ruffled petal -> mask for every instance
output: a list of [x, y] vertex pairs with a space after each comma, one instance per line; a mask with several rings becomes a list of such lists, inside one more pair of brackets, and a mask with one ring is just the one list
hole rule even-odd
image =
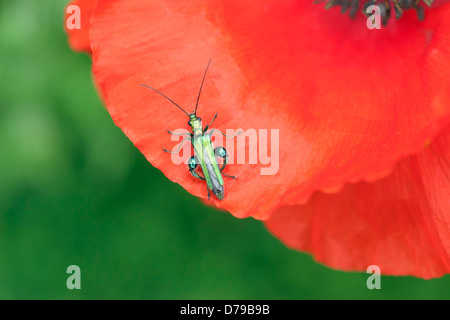
[[[413, 12], [406, 12], [400, 21], [391, 21], [387, 27], [380, 30], [368, 30], [363, 14], [352, 20], [340, 14], [339, 10], [325, 10], [311, 1], [287, 0], [241, 1], [219, 0], [169, 0], [163, 1], [119, 0], [99, 1], [94, 13], [91, 28], [91, 45], [93, 52], [94, 72], [112, 118], [151, 163], [173, 181], [179, 183], [192, 194], [206, 198], [206, 185], [192, 177], [184, 165], [175, 165], [161, 149], [174, 145], [165, 129], [188, 128], [186, 116], [158, 94], [139, 85], [144, 84], [157, 88], [189, 111], [193, 110], [203, 71], [209, 59], [214, 58], [204, 86], [198, 114], [208, 123], [216, 111], [220, 115], [213, 126], [222, 130], [233, 129], [279, 131], [279, 142], [273, 142], [279, 149], [279, 162], [272, 158], [276, 174], [262, 175], [261, 169], [270, 166], [259, 159], [256, 164], [237, 164], [230, 165], [225, 172], [238, 176], [239, 180], [226, 180], [226, 193], [224, 201], [214, 203], [238, 217], [252, 217], [266, 220], [277, 207], [305, 203], [315, 191], [338, 192], [346, 182], [374, 181], [387, 175], [400, 158], [419, 151], [449, 121], [450, 71], [450, 5], [427, 11], [425, 23], [419, 22]], [[227, 142], [227, 149], [241, 154], [245, 148], [230, 147]]]
[[[90, 20], [96, 4], [98, 0], [75, 0], [70, 2], [67, 6], [65, 10], [65, 17], [64, 22], [65, 30], [67, 34], [70, 47], [75, 51], [84, 52], [91, 54], [91, 50], [89, 38], [89, 34]], [[81, 27], [80, 29], [70, 28], [70, 30], [67, 26], [67, 19], [75, 13], [72, 11], [67, 12], [67, 8], [73, 5], [80, 7], [80, 23]]]
[[450, 272], [450, 126], [448, 126], [431, 145], [418, 155], [408, 157], [399, 162], [390, 176], [373, 183], [347, 184], [339, 194], [331, 194], [315, 193], [307, 205], [289, 206], [278, 209], [266, 223], [267, 228], [288, 246], [293, 248], [311, 253], [316, 260], [336, 269], [364, 271], [371, 265], [379, 265], [382, 274], [397, 275], [410, 275], [425, 278], [439, 277]]

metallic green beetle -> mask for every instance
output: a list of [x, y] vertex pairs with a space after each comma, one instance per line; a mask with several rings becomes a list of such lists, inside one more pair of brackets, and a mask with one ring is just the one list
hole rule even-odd
[[[189, 118], [188, 125], [191, 127], [192, 133], [177, 134], [167, 130], [171, 134], [185, 136], [176, 151], [170, 151], [163, 149], [164, 152], [173, 153], [178, 153], [186, 140], [191, 142], [194, 150], [194, 154], [188, 161], [188, 169], [193, 176], [201, 180], [206, 180], [208, 196], [210, 200], [210, 191], [220, 200], [224, 199], [225, 191], [222, 175], [230, 178], [237, 179], [236, 177], [228, 175], [222, 172], [227, 164], [229, 154], [224, 147], [218, 147], [214, 148], [211, 138], [213, 132], [216, 131], [228, 138], [234, 137], [242, 133], [242, 131], [230, 137], [223, 133], [217, 129], [209, 129], [217, 116], [217, 112], [209, 124], [203, 129], [201, 118], [196, 115], [198, 105], [203, 85], [211, 60], [210, 60], [203, 76], [203, 77], [194, 112], [188, 113], [176, 103], [159, 91], [151, 87], [141, 84], [143, 86], [155, 91], [167, 99], [186, 114]], [[223, 158], [223, 163], [220, 168], [216, 160], [216, 156]], [[200, 163], [203, 174], [202, 177], [195, 171]]]

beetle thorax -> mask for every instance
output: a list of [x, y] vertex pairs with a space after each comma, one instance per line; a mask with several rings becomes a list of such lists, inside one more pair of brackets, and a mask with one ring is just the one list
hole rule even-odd
[[191, 127], [191, 129], [194, 134], [194, 135], [198, 135], [202, 134], [203, 130], [202, 122], [200, 118], [193, 114], [191, 114], [190, 117], [189, 124]]

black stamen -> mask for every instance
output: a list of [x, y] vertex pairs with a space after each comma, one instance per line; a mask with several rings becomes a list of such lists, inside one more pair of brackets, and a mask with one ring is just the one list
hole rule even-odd
[[314, 3], [325, 3], [325, 10], [335, 6], [341, 6], [341, 13], [345, 13], [349, 10], [350, 17], [353, 18], [361, 6], [360, 3], [363, 1], [362, 11], [368, 18], [372, 14], [367, 14], [366, 10], [370, 5], [379, 5], [382, 23], [385, 27], [390, 19], [392, 11], [395, 11], [395, 18], [400, 19], [404, 11], [412, 9], [416, 11], [419, 21], [424, 21], [425, 13], [424, 7], [420, 5], [423, 2], [428, 8], [433, 4], [434, 0], [372, 0], [366, 1], [362, 0], [315, 0]]

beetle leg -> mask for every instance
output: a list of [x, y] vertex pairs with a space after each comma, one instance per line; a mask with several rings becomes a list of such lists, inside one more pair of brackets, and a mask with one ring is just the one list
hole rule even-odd
[[221, 130], [215, 129], [211, 129], [209, 133], [207, 133], [211, 136], [215, 130], [216, 131], [219, 132], [219, 133], [228, 138], [233, 138], [243, 133], [243, 131], [241, 131], [236, 134], [232, 136], [229, 136], [220, 131]]
[[218, 114], [217, 112], [209, 124], [205, 127], [204, 131], [206, 132], [207, 131], [209, 127], [211, 127], [212, 124], [216, 118]]
[[221, 171], [222, 175], [223, 175], [230, 178], [237, 180], [237, 177], [228, 175], [222, 172]]
[[214, 155], [223, 159], [223, 163], [220, 169], [221, 172], [226, 166], [228, 161], [228, 159], [229, 156], [225, 148], [221, 146], [214, 148]]
[[225, 176], [230, 178], [237, 179], [236, 177], [228, 175], [222, 172], [226, 166], [227, 164], [229, 155], [228, 154], [225, 148], [221, 146], [214, 148], [214, 152], [215, 156], [221, 157], [223, 159], [223, 163], [221, 167], [220, 168], [221, 173]]
[[192, 135], [188, 132], [182, 133], [175, 133], [169, 130], [166, 130], [168, 133], [173, 135], [180, 136], [186, 135], [190, 136]]
[[188, 168], [190, 172], [194, 177], [199, 179], [201, 180], [205, 180], [205, 177], [201, 177], [195, 170], [197, 168], [198, 164], [198, 160], [196, 156], [191, 156], [189, 159], [188, 164]]
[[194, 170], [190, 170], [190, 172], [194, 177], [199, 179], [201, 180], [205, 180], [205, 178], [201, 176], [196, 172]]
[[180, 150], [185, 141], [187, 140], [191, 141], [190, 135], [189, 137], [185, 137], [181, 143], [180, 144], [177, 150], [175, 151], [170, 151], [166, 149], [163, 148], [163, 151], [169, 153], [178, 153]]

